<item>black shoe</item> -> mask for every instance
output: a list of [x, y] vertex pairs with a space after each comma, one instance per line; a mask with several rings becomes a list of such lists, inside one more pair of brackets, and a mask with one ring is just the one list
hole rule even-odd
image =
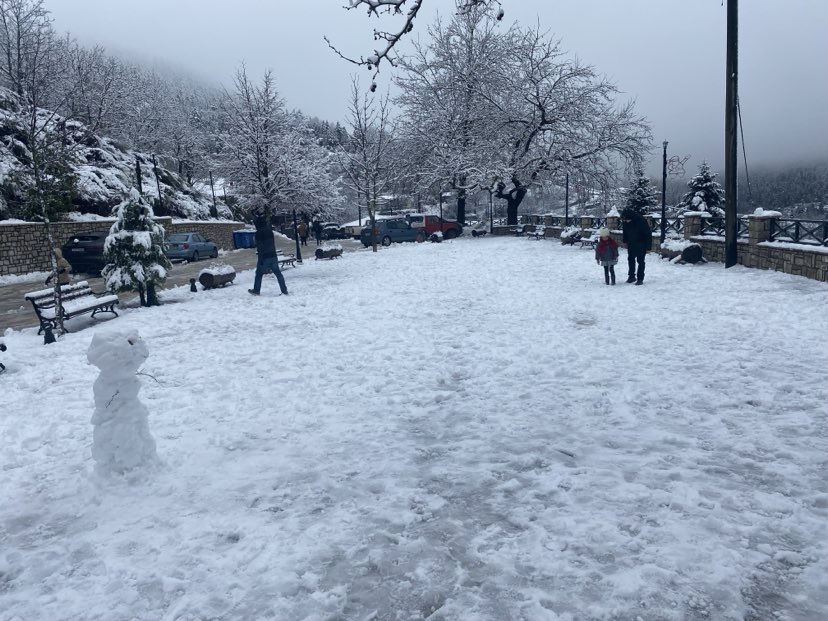
[[643, 285], [643, 281], [639, 280], [635, 282], [635, 285]]
[[286, 296], [288, 295], [288, 291], [284, 291], [283, 290], [282, 295], [286, 295]]
[[634, 276], [630, 276], [626, 281], [627, 284], [634, 283], [632, 282], [636, 282], [636, 278]]
[[254, 290], [255, 289], [248, 289], [248, 293], [250, 293], [251, 295], [255, 295], [257, 296], [261, 294], [259, 292]]

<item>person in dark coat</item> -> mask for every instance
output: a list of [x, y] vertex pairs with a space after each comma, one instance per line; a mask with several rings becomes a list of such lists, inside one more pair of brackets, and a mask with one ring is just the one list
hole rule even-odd
[[623, 232], [623, 241], [626, 245], [628, 254], [628, 276], [627, 283], [643, 284], [645, 269], [645, 257], [651, 246], [652, 234], [649, 226], [643, 216], [630, 209], [626, 209], [622, 212]]
[[315, 239], [317, 246], [321, 245], [322, 241], [322, 234], [323, 228], [322, 223], [318, 220], [314, 220], [312, 224], [312, 229]]
[[258, 258], [253, 288], [247, 291], [253, 295], [259, 295], [263, 276], [269, 269], [276, 277], [282, 294], [289, 295], [284, 278], [280, 270], [278, 260], [273, 232], [263, 214], [258, 214], [253, 217], [256, 229], [255, 238]]

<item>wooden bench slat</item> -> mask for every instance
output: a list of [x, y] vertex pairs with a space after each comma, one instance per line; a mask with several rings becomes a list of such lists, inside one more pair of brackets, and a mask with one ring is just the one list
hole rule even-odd
[[[54, 295], [54, 288], [49, 288], [27, 293], [24, 295], [24, 299], [29, 300], [52, 296]], [[90, 288], [87, 281], [80, 281], [66, 285], [61, 285], [61, 292], [65, 294], [77, 290], [86, 289]]]

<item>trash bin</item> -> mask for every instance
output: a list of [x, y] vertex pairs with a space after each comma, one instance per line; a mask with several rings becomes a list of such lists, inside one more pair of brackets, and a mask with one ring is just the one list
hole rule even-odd
[[233, 239], [235, 248], [255, 248], [255, 231], [243, 230], [233, 231]]

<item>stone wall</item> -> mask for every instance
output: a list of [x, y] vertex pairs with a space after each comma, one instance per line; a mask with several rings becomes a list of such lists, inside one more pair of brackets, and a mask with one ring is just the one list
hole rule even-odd
[[[51, 269], [48, 251], [48, 244], [44, 225], [40, 223], [26, 223], [6, 224], [0, 223], [0, 276], [12, 274], [25, 274], [31, 272], [47, 271]], [[243, 228], [245, 224], [237, 222], [172, 222], [171, 218], [158, 217], [157, 221], [164, 226], [167, 233], [196, 231], [213, 241], [222, 249], [227, 250], [233, 249], [233, 231]], [[86, 222], [58, 222], [51, 225], [54, 239], [59, 248], [74, 235], [87, 231], [108, 231], [115, 221], [113, 218]]]
[[[747, 267], [773, 270], [821, 281], [828, 282], [828, 247], [802, 244], [771, 242], [770, 236], [772, 216], [749, 216], [748, 238], [737, 240], [738, 248], [738, 263]], [[700, 215], [685, 215], [684, 220], [684, 238], [699, 244], [702, 248], [705, 259], [715, 262], [725, 262], [725, 238], [717, 236], [701, 235], [702, 220]], [[546, 221], [545, 236], [559, 238], [562, 227], [553, 225], [562, 219], [545, 216], [526, 216], [526, 223]], [[620, 219], [615, 217], [607, 217], [606, 222], [614, 239], [622, 244], [621, 225]], [[585, 235], [594, 231], [593, 218], [570, 218], [573, 225], [580, 225]], [[652, 248], [657, 251], [659, 247], [658, 235], [654, 235]], [[500, 227], [502, 230], [494, 233], [507, 234], [515, 227]]]

